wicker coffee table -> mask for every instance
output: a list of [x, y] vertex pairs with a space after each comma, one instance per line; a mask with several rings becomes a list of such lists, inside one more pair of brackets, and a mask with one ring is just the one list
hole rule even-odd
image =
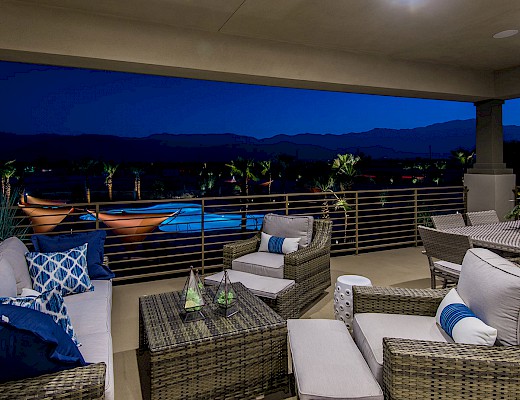
[[204, 307], [205, 320], [185, 323], [181, 320], [180, 292], [176, 292], [140, 297], [139, 302], [139, 311], [140, 323], [138, 359], [140, 358], [140, 372], [144, 398], [159, 399], [253, 399], [260, 395], [287, 389], [288, 362], [287, 357], [287, 333], [286, 322], [276, 313], [239, 283], [233, 283], [237, 295], [239, 312], [228, 319], [220, 315], [213, 304]]

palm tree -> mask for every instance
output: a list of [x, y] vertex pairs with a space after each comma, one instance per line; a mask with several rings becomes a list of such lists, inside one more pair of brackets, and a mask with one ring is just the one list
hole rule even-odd
[[119, 165], [120, 164], [115, 164], [115, 165], [108, 163], [104, 162], [104, 173], [107, 175], [105, 181], [105, 185], [107, 186], [108, 190], [109, 200], [112, 201], [113, 197], [113, 177]]
[[349, 153], [344, 154], [338, 154], [336, 159], [333, 160], [332, 169], [335, 171], [340, 188], [341, 191], [350, 190], [353, 184], [353, 179], [357, 173], [355, 166], [360, 160], [360, 157]]
[[232, 176], [237, 176], [243, 178], [241, 181], [241, 192], [247, 196], [249, 195], [249, 180], [258, 181], [258, 177], [254, 174], [254, 170], [255, 164], [253, 160], [246, 160], [240, 157], [237, 158], [237, 159], [226, 165], [230, 170]]
[[[344, 194], [340, 197], [334, 190], [335, 182], [334, 176], [330, 175], [326, 183], [320, 181], [316, 181], [315, 185], [323, 192], [332, 194], [334, 197], [334, 210], [342, 209], [344, 213], [344, 243], [346, 243], [347, 235], [348, 213], [352, 208], [348, 203], [347, 199]], [[323, 219], [330, 219], [329, 205], [329, 201], [326, 196], [322, 206], [322, 215]]]
[[[463, 149], [459, 149], [451, 151], [452, 156], [458, 160], [462, 167], [462, 174], [466, 173], [466, 168], [471, 165], [471, 164], [474, 160], [475, 154], [475, 152], [471, 152], [467, 150]], [[464, 180], [464, 177], [461, 179]]]
[[134, 175], [134, 198], [138, 200], [141, 200], [141, 176], [144, 171], [143, 169], [139, 168], [131, 168], [132, 172]]
[[[237, 159], [225, 165], [230, 168], [230, 172], [233, 177], [237, 176], [242, 178], [240, 181], [240, 188], [241, 194], [249, 195], [249, 180], [257, 181], [258, 177], [254, 173], [254, 169], [255, 165], [254, 161], [250, 160], [246, 160], [240, 157], [237, 158]], [[243, 231], [245, 231], [247, 226], [248, 198], [246, 201], [245, 205], [241, 210], [242, 217], [241, 218], [242, 222], [241, 226]], [[239, 201], [243, 202], [245, 200], [242, 199]]]
[[270, 196], [271, 192], [272, 179], [271, 166], [271, 161], [269, 160], [265, 161], [261, 161], [260, 164], [260, 165], [262, 168], [261, 174], [265, 176], [266, 175], [268, 174], [268, 193]]
[[85, 196], [87, 203], [91, 202], [90, 178], [90, 174], [92, 169], [97, 163], [97, 161], [93, 160], [85, 160], [87, 161], [83, 161], [79, 166], [79, 169], [83, 172], [85, 180], [84, 184], [85, 190]]
[[6, 162], [2, 168], [0, 168], [1, 184], [1, 188], [2, 196], [9, 200], [11, 193], [11, 186], [10, 179], [14, 176], [16, 172], [16, 168], [14, 165], [15, 159], [10, 161]]

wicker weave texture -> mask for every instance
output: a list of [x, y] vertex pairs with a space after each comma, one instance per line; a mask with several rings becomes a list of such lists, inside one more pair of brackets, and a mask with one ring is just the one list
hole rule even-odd
[[465, 213], [468, 221], [468, 225], [474, 226], [475, 225], [479, 225], [499, 223], [500, 221], [497, 214], [496, 210], [486, 210], [488, 211], [471, 212]]
[[100, 400], [105, 398], [105, 380], [106, 366], [103, 362], [87, 366], [75, 368], [52, 374], [44, 375], [39, 377], [4, 383], [0, 385], [0, 400], [27, 399], [56, 399], [79, 400]]
[[[285, 255], [284, 260], [284, 278], [293, 280], [296, 282], [298, 290], [297, 295], [299, 303], [298, 308], [303, 309], [323, 293], [323, 291], [331, 285], [330, 268], [330, 250], [331, 242], [332, 222], [328, 220], [321, 220], [315, 219], [313, 227], [313, 238], [310, 245], [295, 252]], [[257, 251], [260, 241], [260, 235], [258, 234], [252, 238], [225, 245], [223, 255], [225, 268], [231, 268], [232, 261], [241, 256]]]
[[300, 307], [299, 294], [300, 292], [298, 283], [294, 285], [277, 294], [279, 295], [274, 299], [263, 297], [259, 297], [263, 301], [285, 320], [290, 319], [296, 319], [300, 317]]
[[435, 316], [438, 306], [448, 291], [448, 289], [415, 289], [384, 287], [377, 287], [353, 286], [353, 292], [354, 298], [353, 302], [354, 306], [354, 314], [359, 313], [378, 313], [431, 316]]
[[493, 347], [392, 338], [383, 338], [383, 356], [384, 360], [383, 373], [383, 388], [385, 395], [385, 399], [391, 400], [438, 399], [451, 400], [474, 399], [518, 399], [520, 395], [520, 347], [514, 346]]
[[214, 305], [206, 306], [204, 310], [206, 318], [200, 321], [185, 323], [181, 320], [180, 296], [179, 292], [141, 297], [140, 302], [140, 354], [147, 353], [148, 367], [150, 371], [149, 384], [151, 391], [151, 399], [157, 400], [176, 399], [248, 399], [287, 388], [287, 330], [285, 321], [251, 293], [240, 283], [233, 284], [239, 299], [239, 312], [230, 318], [225, 318], [217, 313]]
[[455, 214], [439, 215], [431, 217], [434, 227], [441, 230], [466, 226], [463, 216], [459, 213], [460, 214]]

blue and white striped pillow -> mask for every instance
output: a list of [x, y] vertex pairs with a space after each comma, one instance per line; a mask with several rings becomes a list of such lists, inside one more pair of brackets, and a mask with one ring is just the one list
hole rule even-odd
[[298, 245], [301, 239], [302, 238], [285, 238], [274, 236], [261, 232], [261, 241], [259, 251], [263, 252], [267, 252], [281, 254], [288, 254], [298, 250]]
[[491, 346], [495, 343], [497, 336], [497, 330], [487, 325], [474, 314], [466, 305], [454, 287], [448, 293], [442, 301], [438, 308], [436, 315], [436, 321], [447, 334], [457, 343], [475, 344]]
[[29, 272], [33, 285], [33, 289], [41, 293], [56, 287], [59, 287], [63, 296], [70, 294], [80, 293], [94, 290], [88, 273], [86, 256], [88, 243], [66, 251], [49, 253], [29, 252], [25, 255], [27, 261]]

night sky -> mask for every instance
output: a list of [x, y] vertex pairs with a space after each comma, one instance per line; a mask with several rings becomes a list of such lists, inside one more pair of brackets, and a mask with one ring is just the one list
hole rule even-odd
[[[145, 136], [156, 133], [233, 133], [263, 138], [278, 134], [363, 132], [374, 128], [412, 128], [457, 119], [475, 118], [474, 104], [468, 103], [331, 92], [238, 84], [124, 73], [5, 62], [0, 62], [0, 92], [2, 96], [0, 111], [0, 131], [17, 133], [106, 134], [125, 136]], [[504, 124], [520, 125], [520, 100], [506, 101], [504, 108]]]

